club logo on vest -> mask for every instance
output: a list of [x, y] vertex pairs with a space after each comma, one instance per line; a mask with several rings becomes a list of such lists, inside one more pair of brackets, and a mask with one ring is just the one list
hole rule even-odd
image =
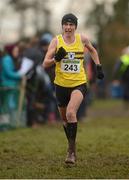
[[71, 61], [72, 60], [75, 58], [75, 53], [71, 52], [68, 53], [68, 57]]

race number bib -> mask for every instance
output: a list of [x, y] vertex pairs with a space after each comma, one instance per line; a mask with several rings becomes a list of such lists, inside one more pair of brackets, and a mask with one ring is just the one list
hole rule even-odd
[[61, 62], [61, 70], [62, 72], [71, 73], [80, 73], [80, 60], [76, 59], [72, 60], [68, 59], [67, 61], [67, 59], [63, 59]]

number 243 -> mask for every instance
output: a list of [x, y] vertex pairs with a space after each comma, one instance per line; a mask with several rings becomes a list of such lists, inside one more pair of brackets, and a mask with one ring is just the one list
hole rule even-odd
[[75, 63], [74, 66], [72, 63], [71, 65], [65, 64], [64, 70], [67, 71], [71, 70], [69, 71], [75, 71], [75, 73], [78, 69], [78, 67]]

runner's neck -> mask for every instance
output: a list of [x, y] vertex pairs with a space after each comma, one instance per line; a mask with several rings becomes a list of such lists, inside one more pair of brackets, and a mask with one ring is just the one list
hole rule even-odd
[[75, 35], [70, 36], [64, 35], [62, 35], [63, 39], [66, 44], [73, 44], [75, 41]]

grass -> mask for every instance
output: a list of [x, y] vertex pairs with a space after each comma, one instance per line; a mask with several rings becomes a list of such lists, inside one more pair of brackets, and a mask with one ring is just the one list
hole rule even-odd
[[[47, 178], [52, 179], [83, 178], [90, 179], [97, 179], [95, 178], [104, 179], [102, 178], [109, 179], [129, 179], [129, 121], [127, 116], [124, 116], [124, 110], [122, 110], [122, 106], [120, 101], [108, 100], [110, 101], [96, 101], [93, 105], [89, 107], [87, 116], [84, 121], [79, 123], [78, 127], [77, 144], [77, 153], [78, 159], [76, 165], [72, 166], [65, 165], [64, 161], [66, 153], [67, 146], [67, 142], [64, 134], [63, 129], [60, 123], [55, 125], [46, 125], [40, 128], [36, 129], [32, 129], [28, 128], [24, 129], [18, 129], [6, 132], [0, 133], [0, 178], [7, 179], [43, 179]], [[104, 114], [105, 111], [106, 117]], [[122, 113], [120, 116], [120, 112]]]

